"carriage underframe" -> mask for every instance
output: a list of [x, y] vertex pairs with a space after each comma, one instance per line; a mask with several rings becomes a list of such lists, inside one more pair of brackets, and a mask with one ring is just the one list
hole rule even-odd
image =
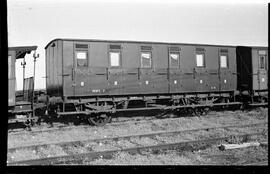
[[228, 91], [221, 93], [204, 93], [182, 94], [170, 94], [148, 95], [126, 96], [113, 96], [111, 97], [107, 96], [102, 97], [98, 96], [94, 97], [67, 97], [61, 102], [53, 102], [48, 109], [48, 114], [59, 118], [62, 117], [69, 117], [74, 116], [79, 119], [87, 119], [90, 123], [94, 125], [101, 126], [109, 122], [110, 122], [111, 118], [117, 116], [117, 113], [142, 111], [153, 110], [159, 110], [160, 112], [159, 116], [164, 114], [168, 112], [175, 112], [179, 116], [183, 116], [189, 114], [200, 116], [201, 115], [205, 115], [213, 108], [220, 107], [218, 108], [234, 107], [239, 108], [242, 106], [242, 102], [237, 102], [236, 99], [235, 91]]

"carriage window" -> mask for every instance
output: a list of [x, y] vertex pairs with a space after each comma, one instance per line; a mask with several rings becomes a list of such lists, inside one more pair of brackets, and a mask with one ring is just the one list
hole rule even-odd
[[77, 66], [88, 66], [87, 53], [87, 51], [76, 51]]
[[151, 56], [151, 52], [141, 52], [141, 67], [144, 68], [151, 68], [151, 61], [152, 57]]
[[170, 55], [170, 67], [173, 68], [178, 68], [179, 66], [179, 57], [180, 57], [178, 52], [171, 52]]
[[120, 52], [110, 52], [110, 66], [112, 67], [116, 67], [120, 66]]
[[197, 53], [196, 56], [196, 63], [197, 67], [204, 67], [205, 65], [204, 54], [202, 53]]
[[265, 55], [262, 56], [261, 54], [260, 59], [260, 69], [265, 69]]
[[220, 55], [220, 67], [223, 68], [227, 68], [228, 66], [228, 56], [226, 55]]

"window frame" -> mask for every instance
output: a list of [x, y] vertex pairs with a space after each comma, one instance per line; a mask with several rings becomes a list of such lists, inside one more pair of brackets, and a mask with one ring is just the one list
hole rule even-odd
[[[122, 67], [122, 53], [120, 49], [118, 50], [119, 49], [115, 50], [111, 50], [113, 49], [109, 50], [109, 56], [108, 54], [109, 60], [109, 67], [112, 68], [118, 68]], [[111, 59], [111, 53], [119, 53], [119, 59], [118, 64], [120, 65], [116, 66], [112, 66], [111, 62], [112, 64]]]
[[[266, 55], [259, 55], [259, 69], [264, 70], [266, 69]], [[262, 56], [264, 60], [263, 63], [264, 67], [262, 69], [261, 64], [261, 60]]]
[[[75, 52], [76, 63], [76, 67], [88, 67], [89, 65], [89, 57], [88, 54], [89, 56], [88, 49], [86, 50], [87, 49], [83, 50], [85, 49], [77, 49], [73, 52]], [[84, 59], [77, 58], [77, 54], [78, 52], [82, 52], [86, 53], [86, 58]], [[78, 64], [78, 60], [86, 60], [86, 65], [82, 65], [84, 66]]]
[[[180, 67], [180, 51], [169, 51], [169, 67], [173, 69], [179, 69]], [[171, 55], [172, 54], [177, 54], [178, 56], [178, 62], [177, 66], [172, 66]]]
[[[196, 67], [199, 68], [205, 68], [206, 67], [205, 54], [204, 52], [196, 52], [195, 56], [196, 62]], [[198, 66], [197, 55], [203, 55], [203, 65], [202, 66]]]
[[[228, 69], [229, 67], [229, 58], [228, 54], [223, 53], [219, 55], [219, 67], [222, 69]], [[222, 67], [221, 64], [221, 58], [222, 56], [226, 56], [226, 67]]]
[[[148, 50], [142, 50], [140, 51], [141, 63], [141, 68], [152, 68], [153, 61], [152, 60], [152, 51]], [[150, 66], [148, 67], [143, 66], [143, 59], [142, 54], [145, 53], [149, 53], [150, 55], [150, 60], [149, 58], [150, 62]]]

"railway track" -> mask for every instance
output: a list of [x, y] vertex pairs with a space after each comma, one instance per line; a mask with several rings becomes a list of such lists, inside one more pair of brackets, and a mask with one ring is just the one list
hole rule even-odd
[[[61, 124], [57, 124], [53, 127], [49, 127], [51, 128], [46, 127], [45, 129], [41, 129], [29, 131], [25, 130], [13, 131], [9, 131], [9, 135], [19, 135], [23, 133], [37, 134], [38, 133], [45, 132], [62, 131], [70, 130], [75, 129], [89, 128], [89, 125], [76, 125], [78, 126], [72, 125]], [[155, 116], [149, 116], [146, 118], [138, 118], [118, 121], [114, 121], [106, 125], [113, 126], [119, 126], [123, 125], [127, 123], [134, 122], [138, 122], [138, 124], [151, 122], [151, 121], [155, 120], [158, 118]], [[204, 116], [204, 118], [219, 117], [225, 117], [232, 116], [232, 114], [230, 114], [218, 115], [214, 113], [210, 113], [209, 115]], [[165, 116], [157, 119], [159, 119], [176, 119], [180, 117], [174, 116], [176, 117], [170, 118]]]
[[268, 161], [257, 161], [259, 162], [245, 163], [240, 165], [254, 166], [259, 166], [264, 165], [262, 166], [267, 165], [268, 165]]
[[[138, 153], [142, 151], [151, 149], [152, 150], [162, 150], [174, 148], [181, 149], [193, 149], [198, 146], [200, 147], [204, 147], [215, 144], [221, 141], [224, 141], [232, 137], [230, 136], [226, 136], [224, 137], [214, 138], [199, 140], [186, 141], [182, 141], [174, 143], [165, 143], [159, 140], [159, 143], [154, 145], [150, 145], [137, 147], [125, 148], [119, 147], [115, 150], [96, 151], [92, 151], [85, 153], [73, 154], [47, 158], [26, 160], [22, 161], [13, 161], [7, 164], [10, 165], [20, 165], [24, 164], [35, 165], [45, 165], [65, 163], [73, 163], [74, 161], [83, 160], [86, 158], [89, 160], [95, 159], [101, 157], [110, 157], [117, 152], [121, 152]], [[260, 122], [262, 123], [251, 124], [235, 125], [231, 125], [219, 127], [211, 127], [200, 129], [187, 130], [168, 132], [159, 132], [149, 134], [137, 135], [132, 135], [121, 137], [106, 138], [102, 139], [88, 140], [84, 140], [84, 143], [88, 141], [98, 143], [102, 142], [111, 141], [129, 140], [133, 138], [144, 138], [142, 137], [155, 138], [153, 139], [158, 140], [156, 137], [161, 136], [167, 135], [168, 136], [177, 135], [185, 133], [192, 133], [202, 131], [208, 131], [216, 129], [225, 129], [245, 127], [255, 126], [259, 126], [267, 124], [267, 122]], [[53, 144], [44, 144], [40, 145], [28, 146], [8, 149], [8, 153], [11, 153], [17, 150], [24, 149], [33, 149], [37, 150], [38, 148], [47, 146]], [[71, 142], [65, 142], [54, 144], [55, 145], [64, 146], [80, 144], [83, 144], [82, 141], [75, 141]], [[256, 132], [254, 133], [238, 135], [236, 137], [244, 137], [256, 135], [261, 135], [263, 132]]]
[[235, 128], [248, 127], [259, 126], [268, 124], [268, 122], [261, 122], [259, 123], [238, 125], [230, 125], [219, 127], [211, 127], [195, 129], [182, 130], [178, 131], [164, 132], [165, 131], [152, 133], [144, 134], [132, 135], [117, 137], [108, 138], [92, 139], [76, 141], [63, 142], [57, 143], [43, 144], [35, 145], [25, 146], [10, 148], [9, 147], [8, 152], [13, 152], [19, 149], [24, 149], [26, 148], [31, 149], [36, 149], [39, 147], [44, 147], [48, 145], [60, 145], [77, 144], [83, 142], [91, 141], [94, 142], [100, 142], [110, 140], [116, 141], [120, 139], [129, 139], [133, 137], [140, 137], [138, 138], [147, 137], [153, 137], [163, 135], [173, 135], [183, 133], [201, 131], [210, 131], [216, 129], [226, 129]]
[[[139, 122], [137, 121], [144, 122], [145, 122], [157, 119], [165, 119], [170, 117], [166, 116], [169, 114], [159, 114], [161, 115], [151, 116], [139, 116], [139, 118], [137, 117], [114, 117], [110, 123], [108, 124], [111, 126], [116, 126], [124, 124], [127, 122], [131, 122], [134, 121]], [[52, 131], [60, 129], [63, 130], [73, 129], [75, 126], [71, 124], [67, 124], [63, 123], [64, 121], [60, 122], [57, 122], [53, 124], [45, 123], [46, 124], [46, 128], [44, 129], [36, 130], [32, 130], [30, 131], [22, 128], [18, 129], [11, 129], [9, 130], [9, 134], [13, 134], [14, 135], [19, 134], [23, 131], [27, 132], [36, 133], [47, 131], [49, 132]], [[81, 128], [87, 128], [90, 126], [89, 123], [85, 122], [85, 125], [76, 125], [76, 127]], [[174, 118], [178, 118], [180, 117], [175, 115]], [[43, 126], [37, 126], [40, 127], [45, 127], [45, 125]], [[34, 129], [36, 128], [34, 127], [33, 127]], [[51, 128], [48, 128], [49, 127]]]

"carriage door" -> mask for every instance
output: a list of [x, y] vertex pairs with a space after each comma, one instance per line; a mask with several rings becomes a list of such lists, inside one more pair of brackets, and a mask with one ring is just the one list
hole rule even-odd
[[80, 95], [84, 95], [87, 93], [88, 81], [88, 67], [89, 61], [88, 44], [75, 44], [74, 47], [74, 66], [72, 71], [73, 81], [73, 89], [74, 96]]
[[184, 76], [183, 78], [180, 69], [180, 48], [176, 47], [169, 47], [169, 75], [170, 85], [169, 92], [174, 93], [180, 92], [183, 91], [183, 86], [184, 80], [183, 82]]
[[121, 94], [122, 92], [122, 85], [123, 87], [122, 80], [122, 58], [122, 52], [121, 45], [117, 44], [110, 44], [108, 50], [109, 65], [108, 76], [108, 93], [113, 95], [114, 94]]
[[237, 73], [237, 89], [242, 91], [247, 90], [252, 90], [253, 79], [252, 76], [253, 76], [252, 69], [252, 57], [251, 48], [249, 47], [237, 46], [239, 47], [236, 47]]
[[207, 82], [208, 84], [207, 78], [208, 80], [208, 75], [206, 69], [206, 60], [205, 62], [206, 56], [206, 52], [205, 48], [196, 48], [196, 64], [194, 70], [195, 81], [195, 85], [196, 91], [200, 92], [207, 91], [208, 91]]
[[227, 90], [231, 90], [231, 85], [232, 75], [229, 68], [229, 64], [228, 49], [219, 49], [219, 90], [222, 91]]
[[[257, 59], [259, 67], [258, 65], [258, 90], [263, 90], [268, 89], [267, 80], [268, 82], [267, 75], [267, 57], [266, 50], [259, 50], [258, 52], [258, 59]], [[255, 87], [254, 87], [255, 89], [257, 88]], [[256, 57], [257, 57], [257, 56], [253, 56]], [[255, 59], [254, 61], [256, 61]]]

